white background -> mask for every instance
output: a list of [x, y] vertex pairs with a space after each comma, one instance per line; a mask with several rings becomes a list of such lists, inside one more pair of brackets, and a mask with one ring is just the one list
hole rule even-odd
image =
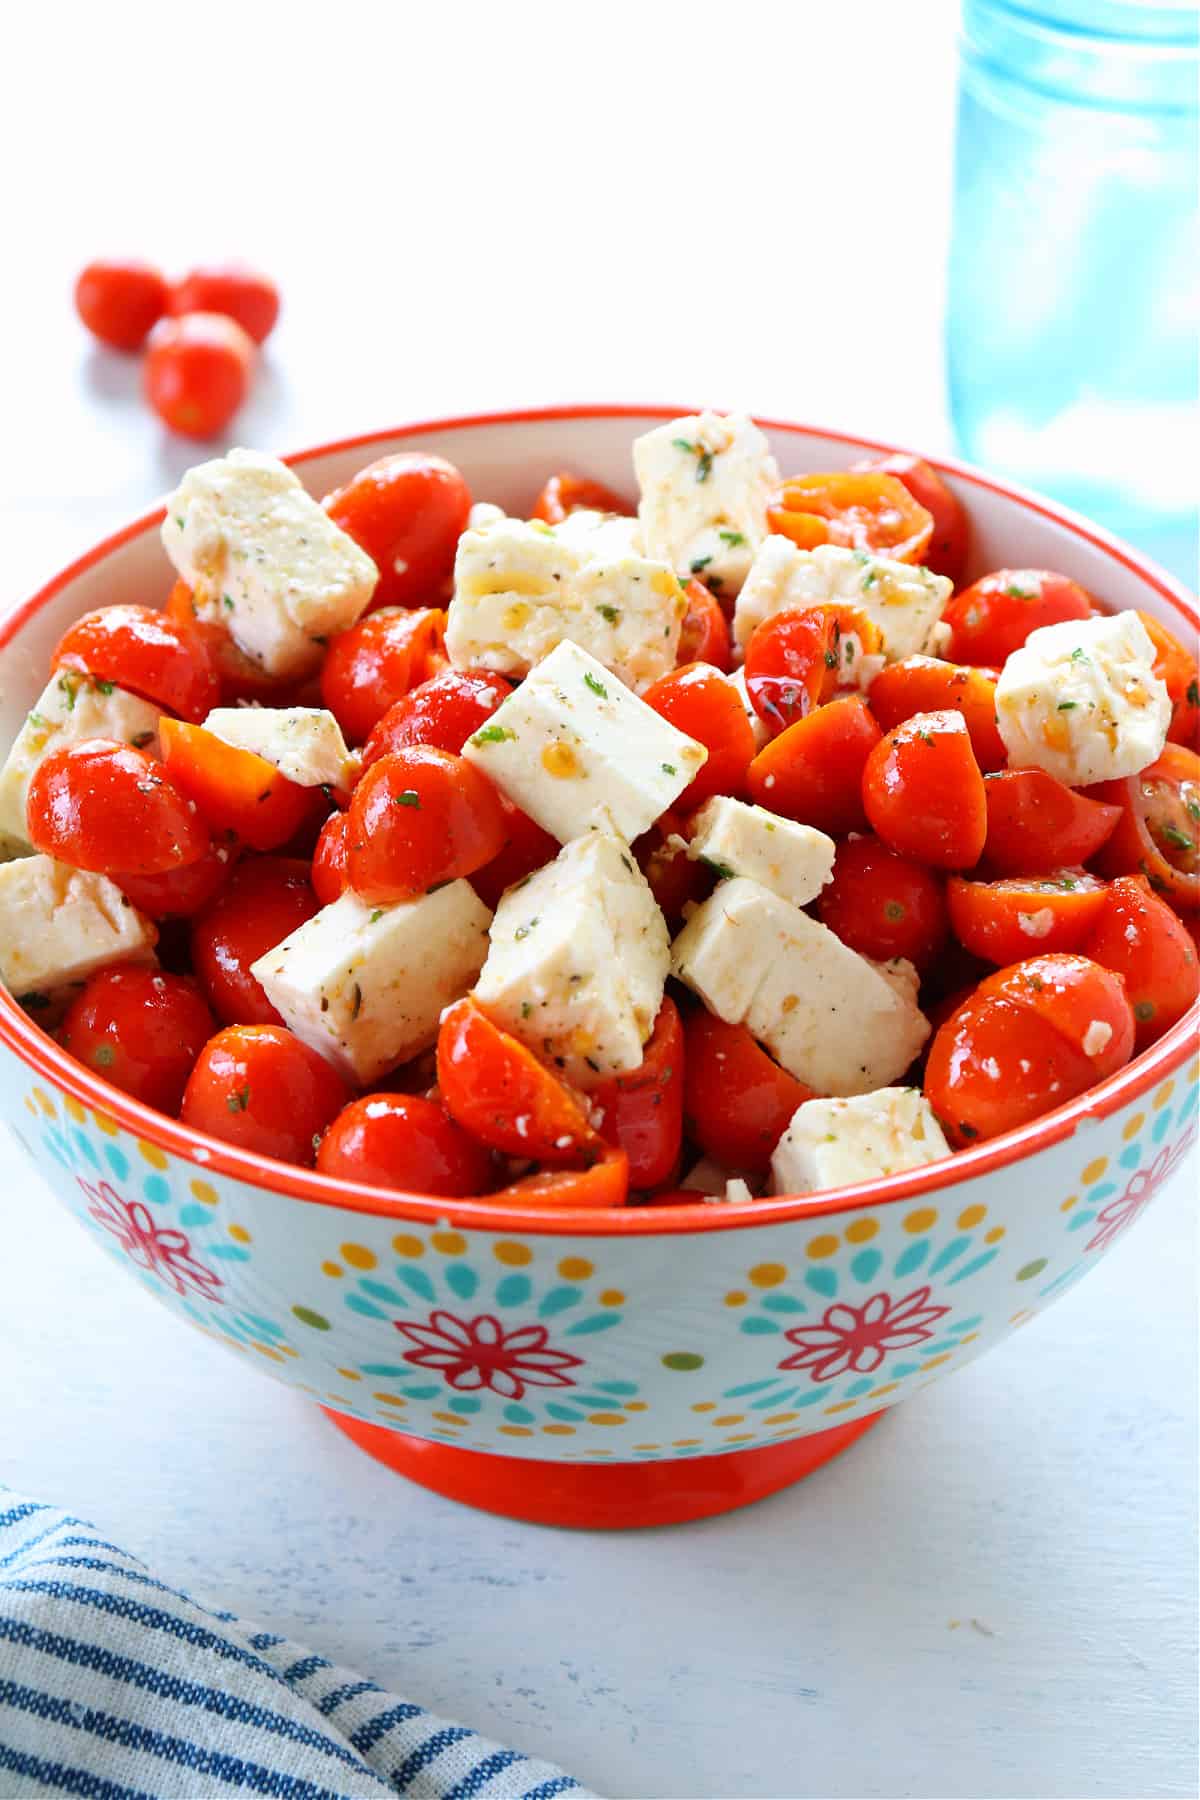
[[[7, 605], [164, 490], [197, 452], [167, 440], [137, 402], [137, 364], [91, 348], [70, 314], [71, 279], [89, 255], [130, 250], [169, 265], [242, 253], [281, 280], [286, 310], [234, 439], [283, 450], [420, 416], [576, 399], [698, 401], [765, 411], [945, 450], [941, 317], [953, 113], [954, 21], [950, 0], [682, 3], [289, 6], [212, 0], [204, 8], [43, 6], [7, 20], [0, 142], [5, 275], [0, 288], [0, 605]], [[304, 1404], [181, 1328], [97, 1255], [7, 1141], [0, 1155], [0, 1479], [89, 1514], [174, 1579], [494, 1735], [556, 1759], [604, 1794], [654, 1796], [1187, 1796], [1196, 1786], [1196, 1351], [1192, 1197], [1178, 1180], [1129, 1239], [1043, 1321], [893, 1415], [839, 1464], [749, 1513], [657, 1535], [558, 1534], [475, 1516], [377, 1471]]]

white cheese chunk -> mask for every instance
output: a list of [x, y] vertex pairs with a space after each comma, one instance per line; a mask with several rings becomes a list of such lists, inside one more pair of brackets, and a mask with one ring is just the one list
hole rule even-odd
[[641, 524], [636, 516], [580, 508], [573, 511], [554, 528], [557, 539], [578, 549], [586, 556], [609, 560], [630, 556], [643, 556], [645, 552]]
[[492, 1017], [577, 1086], [586, 1089], [611, 1076], [638, 1067], [660, 1007], [670, 959], [668, 933], [663, 917], [625, 840], [597, 830], [568, 844], [554, 861], [504, 894], [491, 924], [489, 953], [475, 990], [479, 1002]]
[[482, 530], [505, 519], [506, 515], [503, 508], [491, 502], [478, 501], [472, 504], [468, 512], [467, 529], [474, 531]]
[[905, 1072], [928, 1037], [929, 1027], [899, 969], [890, 975], [843, 944], [831, 931], [757, 882], [737, 877], [720, 883], [712, 896], [694, 911], [672, 947], [672, 971], [701, 997], [712, 1012], [729, 1023], [743, 1023], [799, 1081], [822, 1094], [857, 1094], [889, 1083]]
[[250, 706], [213, 709], [204, 721], [204, 728], [231, 746], [254, 753], [276, 767], [283, 776], [301, 786], [343, 788], [351, 785], [356, 762], [348, 750], [340, 727], [331, 711], [307, 707], [275, 708]]
[[490, 914], [467, 881], [459, 879], [416, 900], [373, 908], [348, 890], [260, 958], [250, 968], [289, 1027], [351, 1082], [366, 1085], [435, 1042], [441, 1012], [468, 991], [484, 962]]
[[80, 871], [41, 854], [0, 865], [0, 980], [19, 1000], [30, 994], [50, 995], [69, 983], [80, 981], [108, 965], [134, 960], [149, 960], [157, 938], [156, 927], [138, 912], [113, 881], [100, 874]]
[[629, 842], [638, 836], [677, 798], [708, 758], [705, 747], [676, 730], [576, 643], [565, 640], [541, 663], [466, 744], [463, 752], [516, 804], [563, 844], [591, 829], [612, 830]]
[[1161, 755], [1172, 715], [1167, 687], [1153, 671], [1155, 648], [1142, 622], [1131, 610], [1114, 615], [1056, 624], [1033, 631], [1023, 646], [1008, 657], [996, 686], [997, 725], [1012, 767], [1037, 766], [1069, 786], [1087, 785], [1137, 774]]
[[679, 1184], [681, 1190], [695, 1193], [699, 1199], [711, 1204], [738, 1203], [752, 1201], [756, 1196], [743, 1176], [730, 1174], [712, 1159], [704, 1157], [695, 1164]]
[[758, 553], [735, 605], [734, 637], [743, 650], [757, 625], [786, 609], [801, 609], [825, 602], [853, 604], [880, 629], [885, 660], [892, 662], [929, 650], [953, 583], [925, 568], [829, 544], [803, 551], [784, 536], [771, 535]]
[[763, 807], [718, 795], [706, 803], [694, 817], [688, 856], [715, 866], [720, 874], [749, 877], [799, 907], [815, 898], [832, 875], [836, 846], [833, 839], [815, 828], [777, 816]]
[[663, 559], [681, 575], [695, 574], [718, 595], [731, 596], [738, 591], [767, 532], [767, 509], [780, 477], [765, 436], [747, 416], [706, 413], [670, 422], [634, 440], [633, 459], [641, 494], [639, 512], [647, 554]]
[[870, 1180], [940, 1160], [952, 1152], [927, 1100], [918, 1088], [888, 1087], [849, 1098], [815, 1099], [803, 1103], [794, 1114], [771, 1159], [771, 1183], [774, 1194], [798, 1194]]
[[281, 461], [259, 452], [233, 448], [226, 456], [193, 467], [168, 499], [161, 537], [171, 562], [192, 591], [198, 616], [222, 622], [240, 649], [271, 676], [302, 676], [320, 665], [325, 640], [355, 623], [367, 607], [379, 578], [375, 563], [305, 490], [297, 476]]
[[27, 845], [26, 803], [29, 786], [37, 767], [46, 755], [86, 739], [107, 738], [156, 752], [160, 708], [116, 686], [67, 669], [55, 672], [25, 721], [0, 771], [0, 836]]
[[771, 739], [770, 729], [754, 707], [750, 699], [746, 683], [746, 675], [744, 667], [740, 667], [726, 677], [737, 693], [751, 727], [756, 755]]

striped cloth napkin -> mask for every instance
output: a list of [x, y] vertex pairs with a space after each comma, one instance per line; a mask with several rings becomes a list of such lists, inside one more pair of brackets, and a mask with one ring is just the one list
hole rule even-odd
[[490, 1742], [271, 1632], [204, 1606], [155, 1578], [137, 1558], [103, 1539], [89, 1523], [0, 1487], [0, 1794], [5, 1798], [67, 1794], [86, 1800], [211, 1800], [259, 1794], [282, 1800], [364, 1800], [397, 1793], [415, 1800], [595, 1800], [576, 1781], [550, 1765]]

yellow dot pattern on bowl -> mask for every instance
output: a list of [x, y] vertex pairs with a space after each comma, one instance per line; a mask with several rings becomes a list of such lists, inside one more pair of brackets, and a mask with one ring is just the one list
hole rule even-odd
[[786, 1266], [778, 1263], [762, 1263], [749, 1270], [749, 1279], [753, 1285], [759, 1288], [771, 1288], [779, 1285], [787, 1278], [788, 1272]]
[[969, 1230], [981, 1222], [985, 1218], [987, 1211], [986, 1205], [974, 1204], [965, 1208], [958, 1216], [956, 1222], [959, 1228]]
[[83, 1124], [86, 1119], [86, 1110], [72, 1095], [63, 1095], [63, 1101], [64, 1107], [69, 1117], [77, 1124]]
[[872, 1218], [855, 1219], [846, 1227], [844, 1235], [848, 1243], [859, 1244], [867, 1242], [877, 1234], [879, 1229], [878, 1221]]
[[625, 1303], [626, 1296], [621, 1290], [613, 1289], [608, 1289], [601, 1292], [599, 1296], [599, 1304], [606, 1307], [618, 1307]]
[[252, 1240], [251, 1233], [244, 1227], [238, 1224], [232, 1224], [227, 1227], [228, 1234], [231, 1239], [240, 1244], [249, 1244]]
[[321, 1265], [322, 1272], [327, 1276], [333, 1278], [342, 1278], [344, 1274], [342, 1267], [335, 1262], [326, 1260]]
[[985, 1234], [984, 1242], [990, 1245], [1000, 1241], [1006, 1235], [1006, 1228], [1002, 1226], [995, 1226]]
[[512, 1267], [524, 1267], [532, 1261], [533, 1253], [527, 1246], [515, 1241], [501, 1240], [492, 1245], [492, 1254], [502, 1265]]
[[138, 1139], [137, 1144], [137, 1149], [145, 1161], [153, 1168], [161, 1172], [166, 1170], [169, 1166], [169, 1160], [165, 1152], [157, 1146], [145, 1140]]
[[1167, 1080], [1155, 1093], [1152, 1104], [1154, 1109], [1158, 1110], [1169, 1103], [1175, 1091], [1175, 1084], [1173, 1080]]
[[193, 1197], [201, 1203], [210, 1206], [217, 1206], [220, 1197], [209, 1182], [199, 1179], [194, 1179], [189, 1182], [189, 1188]]
[[368, 1247], [352, 1242], [345, 1242], [340, 1247], [340, 1253], [345, 1262], [355, 1269], [370, 1270], [377, 1266], [377, 1257]]
[[565, 1280], [574, 1281], [586, 1280], [593, 1274], [594, 1266], [588, 1259], [580, 1257], [565, 1257], [557, 1265], [558, 1274]]
[[421, 1239], [410, 1234], [399, 1234], [392, 1239], [392, 1247], [399, 1255], [411, 1258], [418, 1258], [423, 1256], [425, 1247]]
[[624, 1414], [598, 1412], [588, 1415], [589, 1421], [592, 1425], [605, 1426], [623, 1426], [629, 1422]]
[[835, 1234], [821, 1234], [811, 1239], [806, 1246], [806, 1254], [810, 1259], [817, 1260], [824, 1259], [836, 1254], [839, 1247], [839, 1240]]
[[443, 1232], [439, 1231], [432, 1233], [430, 1241], [433, 1249], [439, 1253], [448, 1256], [458, 1256], [464, 1254], [468, 1247], [466, 1238], [456, 1232], [449, 1231]]
[[740, 1290], [732, 1290], [725, 1295], [724, 1300], [724, 1304], [728, 1307], [739, 1307], [745, 1304], [747, 1300], [747, 1296], [745, 1292]]
[[928, 1230], [937, 1222], [938, 1216], [937, 1209], [931, 1207], [917, 1208], [904, 1217], [902, 1224], [905, 1231], [913, 1235], [918, 1235]]

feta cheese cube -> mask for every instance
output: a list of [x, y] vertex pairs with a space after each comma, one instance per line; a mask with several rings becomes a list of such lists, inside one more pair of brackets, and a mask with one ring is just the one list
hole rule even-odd
[[736, 877], [721, 883], [712, 896], [695, 910], [672, 946], [672, 971], [701, 997], [712, 1012], [729, 1023], [744, 1023], [787, 1070], [820, 1094], [858, 1094], [893, 1081], [908, 1068], [929, 1035], [929, 1026], [907, 987], [843, 944], [831, 931], [754, 880]]
[[767, 532], [767, 509], [780, 477], [765, 436], [747, 416], [706, 413], [670, 422], [634, 440], [633, 459], [641, 494], [639, 513], [647, 553], [666, 562], [682, 575], [695, 574], [715, 592], [730, 596], [738, 591]]
[[157, 937], [156, 929], [106, 876], [73, 868], [42, 854], [0, 865], [0, 982], [21, 1001], [30, 993], [46, 997], [69, 983], [77, 982], [110, 965], [135, 960], [150, 960]]
[[26, 800], [32, 776], [45, 755], [89, 738], [109, 738], [155, 752], [161, 709], [115, 685], [68, 669], [55, 672], [25, 721], [0, 771], [0, 835], [27, 846]]
[[831, 877], [836, 846], [832, 839], [817, 829], [775, 815], [764, 808], [722, 795], [709, 800], [695, 816], [687, 855], [715, 866], [720, 874], [749, 877], [797, 906], [804, 906], [816, 896]]
[[660, 1007], [670, 959], [666, 923], [625, 840], [597, 830], [566, 845], [554, 861], [503, 895], [492, 922], [488, 955], [474, 992], [489, 1015], [582, 1089], [639, 1065]]
[[641, 525], [638, 517], [580, 508], [572, 512], [554, 528], [557, 539], [578, 549], [586, 556], [609, 560], [645, 554]]
[[250, 706], [213, 709], [204, 721], [204, 728], [234, 747], [252, 752], [273, 765], [288, 779], [301, 786], [344, 788], [352, 784], [355, 761], [348, 750], [340, 727], [331, 711], [308, 707], [274, 708]]
[[705, 747], [681, 733], [644, 703], [583, 648], [566, 639], [546, 657], [467, 742], [462, 752], [539, 825], [565, 843], [591, 829], [614, 831], [629, 842], [645, 831], [688, 785], [708, 757]]
[[223, 623], [239, 648], [269, 675], [301, 677], [319, 666], [326, 638], [353, 625], [367, 607], [378, 580], [377, 566], [306, 491], [297, 476], [281, 461], [259, 452], [233, 448], [226, 456], [192, 467], [168, 501], [161, 535], [169, 559], [192, 591], [198, 615]]
[[1008, 657], [996, 687], [997, 725], [1012, 767], [1038, 766], [1069, 786], [1087, 785], [1137, 774], [1163, 752], [1172, 706], [1165, 684], [1153, 671], [1156, 650], [1144, 626], [1132, 610], [1108, 616], [1056, 624], [1033, 631], [1023, 646]]
[[869, 617], [881, 632], [884, 658], [890, 663], [929, 650], [953, 583], [924, 568], [833, 545], [821, 545], [812, 550], [802, 550], [785, 537], [772, 534], [760, 549], [736, 603], [733, 636], [743, 650], [757, 625], [786, 609], [808, 607], [825, 602], [853, 604]]
[[289, 1027], [352, 1083], [366, 1085], [435, 1042], [441, 1012], [468, 991], [484, 962], [490, 914], [466, 880], [459, 879], [416, 900], [372, 908], [348, 890], [260, 958], [250, 968]]
[[481, 501], [472, 503], [468, 513], [467, 529], [474, 531], [482, 530], [505, 519], [506, 515], [503, 508], [493, 503]]
[[771, 1159], [772, 1191], [777, 1194], [798, 1194], [870, 1180], [940, 1160], [952, 1153], [928, 1102], [918, 1088], [888, 1087], [849, 1098], [813, 1099], [800, 1105], [782, 1136]]

